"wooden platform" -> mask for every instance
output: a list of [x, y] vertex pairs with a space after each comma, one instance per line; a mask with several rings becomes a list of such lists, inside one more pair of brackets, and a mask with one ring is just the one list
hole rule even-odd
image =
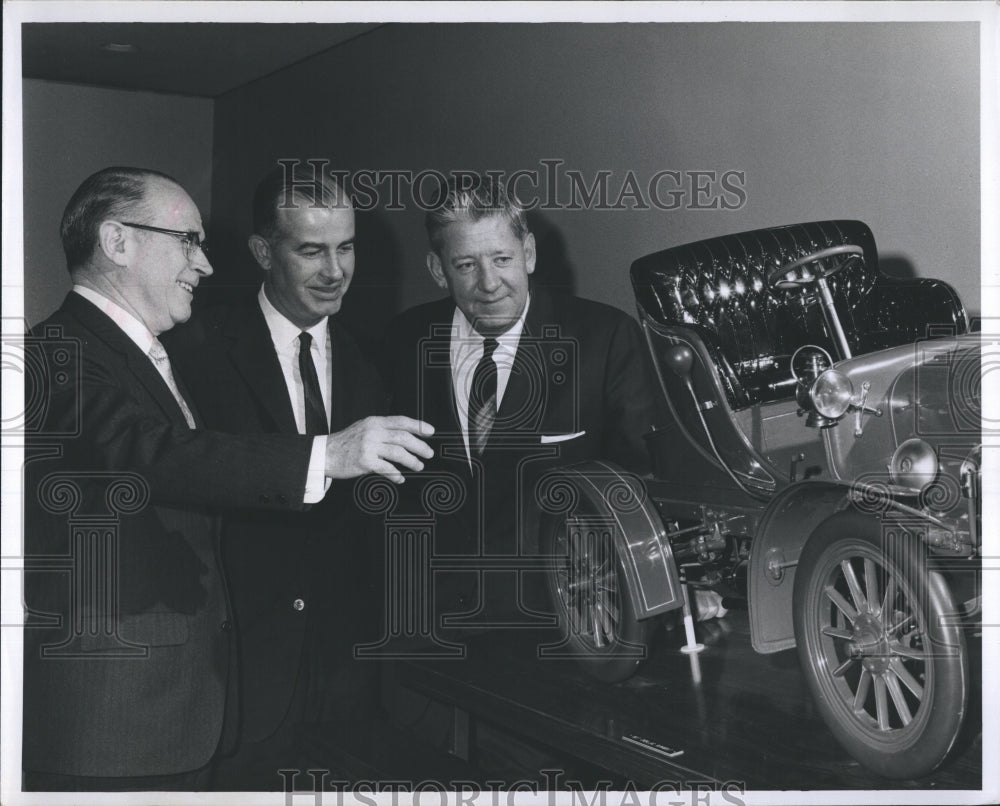
[[[538, 776], [540, 763], [581, 763], [604, 772], [616, 787], [628, 781], [641, 790], [674, 783], [689, 786], [704, 782], [716, 787], [734, 782], [748, 790], [911, 789], [980, 790], [982, 771], [979, 695], [974, 694], [973, 716], [955, 754], [936, 772], [921, 780], [889, 781], [869, 772], [841, 749], [820, 718], [808, 694], [795, 651], [760, 656], [751, 649], [747, 613], [736, 610], [721, 620], [698, 625], [699, 638], [707, 649], [696, 657], [680, 653], [683, 630], [664, 631], [636, 676], [621, 684], [603, 684], [587, 678], [571, 661], [538, 659], [535, 646], [553, 638], [540, 631], [496, 633], [469, 639], [465, 660], [394, 660], [392, 683], [417, 700], [449, 708], [455, 728], [450, 738], [452, 749], [476, 762], [476, 725], [492, 736], [491, 744], [518, 743], [520, 766], [508, 775], [547, 782]], [[974, 693], [982, 689], [979, 674], [974, 677]]]

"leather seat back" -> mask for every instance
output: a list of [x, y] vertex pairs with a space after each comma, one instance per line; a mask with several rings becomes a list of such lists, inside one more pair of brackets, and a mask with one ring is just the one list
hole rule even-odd
[[701, 340], [715, 368], [730, 409], [736, 410], [764, 402], [793, 398], [795, 389], [789, 361], [797, 348], [808, 343], [825, 348], [836, 361], [838, 354], [816, 298], [815, 285], [793, 291], [771, 290], [766, 278], [798, 258], [829, 247], [851, 244], [863, 248], [864, 258], [827, 280], [850, 347], [855, 355], [913, 341], [928, 335], [928, 324], [942, 325], [952, 333], [965, 333], [969, 326], [960, 301], [951, 286], [938, 280], [890, 278], [880, 273], [874, 237], [866, 223], [841, 219], [769, 228], [713, 238], [666, 249], [636, 260], [631, 266], [631, 277], [641, 318], [664, 334], [676, 327], [684, 328], [686, 337]]

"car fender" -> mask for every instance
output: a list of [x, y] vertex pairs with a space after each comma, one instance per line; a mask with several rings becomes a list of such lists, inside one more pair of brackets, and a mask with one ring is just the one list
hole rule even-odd
[[590, 461], [550, 471], [539, 486], [538, 502], [543, 511], [543, 518], [558, 518], [566, 520], [568, 528], [611, 528], [626, 578], [628, 591], [637, 619], [648, 618], [683, 606], [683, 595], [678, 571], [661, 517], [648, 495], [641, 478], [605, 461]]
[[758, 653], [771, 653], [795, 647], [792, 598], [797, 563], [804, 545], [817, 528], [832, 515], [852, 506], [850, 496], [851, 485], [840, 482], [809, 480], [794, 484], [779, 492], [767, 506], [752, 543], [748, 571], [748, 605], [752, 645]]

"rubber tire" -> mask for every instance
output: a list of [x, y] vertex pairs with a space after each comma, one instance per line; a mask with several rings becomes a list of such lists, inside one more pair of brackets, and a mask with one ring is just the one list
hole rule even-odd
[[[918, 778], [930, 773], [945, 759], [957, 739], [967, 708], [969, 683], [968, 652], [961, 626], [955, 623], [956, 610], [949, 588], [942, 575], [927, 568], [926, 549], [914, 538], [891, 537], [883, 548], [882, 521], [855, 512], [826, 521], [806, 543], [796, 571], [794, 594], [794, 627], [800, 661], [816, 705], [828, 727], [845, 749], [864, 766], [888, 778]], [[908, 725], [881, 730], [864, 707], [865, 718], [855, 713], [845, 698], [857, 686], [833, 677], [829, 664], [838, 660], [829, 653], [837, 640], [820, 634], [820, 624], [825, 610], [833, 606], [822, 591], [834, 571], [842, 577], [841, 560], [850, 557], [869, 557], [891, 572], [912, 603], [922, 598], [925, 603], [916, 616], [923, 619], [922, 629], [937, 649], [923, 664], [923, 693]]]
[[[562, 638], [574, 658], [589, 676], [604, 682], [618, 682], [631, 677], [648, 654], [648, 641], [654, 619], [638, 620], [625, 584], [626, 579], [619, 551], [611, 545], [615, 590], [620, 616], [613, 642], [598, 647], [590, 634], [573, 628], [561, 582], [560, 568], [564, 565], [556, 559], [546, 572], [546, 581], [553, 607], [556, 613]], [[564, 517], [551, 516], [543, 519], [541, 534], [542, 553], [550, 557], [567, 557], [563, 537], [566, 533], [566, 521]]]

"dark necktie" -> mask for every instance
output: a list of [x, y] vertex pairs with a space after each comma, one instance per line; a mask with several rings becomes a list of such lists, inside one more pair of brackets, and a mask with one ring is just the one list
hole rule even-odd
[[302, 332], [299, 337], [299, 367], [303, 385], [305, 405], [305, 432], [309, 435], [320, 435], [329, 433], [329, 427], [317, 374], [311, 354], [312, 336], [307, 332]]
[[482, 456], [487, 444], [497, 413], [497, 371], [493, 356], [498, 344], [497, 339], [487, 338], [484, 341], [484, 353], [474, 371], [470, 390], [468, 418], [469, 425], [470, 449], [473, 456]]

